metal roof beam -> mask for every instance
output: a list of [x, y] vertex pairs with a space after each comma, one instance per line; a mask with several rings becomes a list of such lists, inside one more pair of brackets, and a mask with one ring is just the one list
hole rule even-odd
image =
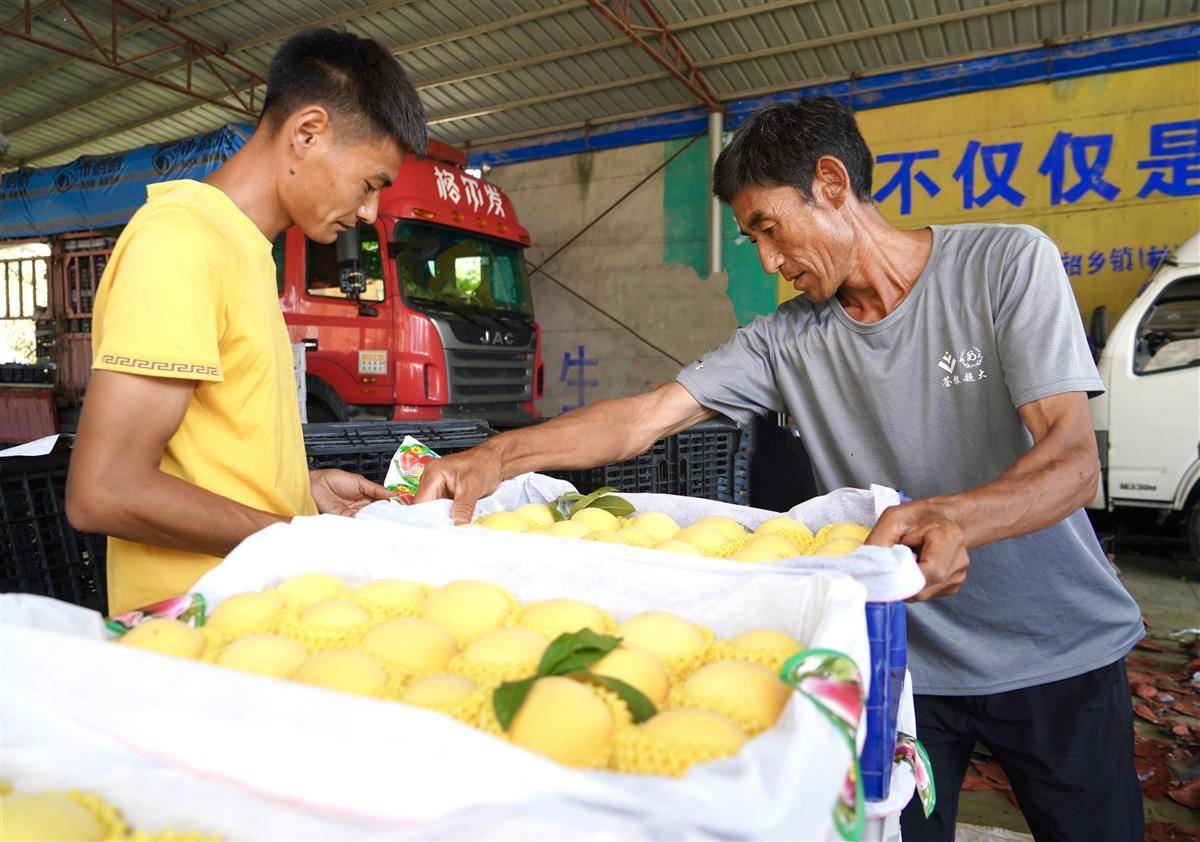
[[[265, 80], [252, 71], [222, 55], [214, 48], [126, 0], [108, 0], [108, 16], [112, 23], [111, 37], [106, 46], [72, 7], [73, 0], [58, 0], [61, 6], [94, 50], [86, 53], [57, 43], [56, 32], [34, 33], [34, 22], [30, 13], [30, 0], [25, 0], [27, 13], [20, 28], [0, 27], [0, 33], [73, 58], [236, 112], [254, 116], [254, 87], [265, 87]], [[133, 62], [145, 55], [122, 59], [119, 50], [118, 14], [120, 10], [138, 16], [152, 28], [160, 29], [175, 39], [167, 49], [184, 51], [187, 74], [186, 85], [180, 85], [157, 78], [135, 67]], [[220, 83], [226, 91], [223, 96], [205, 94], [193, 87], [193, 70], [197, 68], [197, 58]], [[249, 78], [248, 99], [244, 100], [239, 92], [228, 83], [216, 65], [223, 65], [228, 73], [231, 69]], [[223, 101], [224, 96], [234, 96], [236, 104]]]
[[618, 87], [669, 78], [669, 73], [658, 71], [615, 81], [606, 81], [573, 89], [498, 103], [493, 106], [484, 106], [474, 109], [428, 119], [427, 124], [431, 126], [489, 115], [495, 113], [567, 98], [601, 92]]
[[982, 17], [989, 17], [997, 14], [1014, 12], [1029, 8], [1058, 3], [1062, 0], [1009, 0], [1005, 2], [980, 6], [883, 25], [800, 41], [795, 43], [760, 49], [749, 53], [742, 53], [705, 60], [698, 63], [701, 67], [715, 67], [747, 60], [764, 58], [843, 43], [858, 41], [870, 37], [875, 37]]
[[[583, 8], [588, 0], [569, 0], [564, 3], [544, 9], [540, 9], [467, 29], [390, 47], [391, 52], [395, 55], [492, 31], [496, 29]], [[365, 6], [357, 7], [318, 19], [295, 24], [232, 46], [226, 51], [227, 55], [287, 37], [303, 29], [325, 26], [344, 20], [411, 3], [414, 0], [378, 0]], [[191, 101], [176, 107], [149, 115], [133, 123], [111, 128], [40, 151], [22, 159], [26, 164], [58, 155], [84, 145], [92, 143], [184, 113], [200, 106]], [[132, 81], [65, 105], [45, 115], [40, 115], [8, 131], [10, 137], [18, 132], [58, 115], [108, 96], [123, 92], [138, 82]], [[182, 67], [182, 62], [161, 69], [155, 75], [162, 75]]]
[[510, 16], [498, 21], [489, 21], [469, 28], [436, 35], [426, 38], [393, 46], [389, 48], [393, 55], [398, 56], [421, 49], [437, 46], [478, 35], [492, 32], [499, 28], [509, 27], [577, 10], [587, 5], [588, 0], [569, 0], [551, 7], [541, 8]]
[[[378, 0], [368, 5], [345, 10], [311, 21], [295, 24], [231, 45], [222, 45], [223, 54], [227, 56], [287, 37], [306, 28], [317, 28], [341, 22], [353, 17], [369, 14], [386, 9], [392, 9], [413, 2], [413, 0]], [[136, 78], [74, 100], [52, 110], [35, 115], [24, 122], [5, 130], [10, 137], [20, 132], [78, 108], [89, 105], [107, 97], [120, 94], [140, 83]], [[151, 75], [157, 78], [186, 67], [186, 60], [180, 60], [155, 71]], [[44, 157], [45, 153], [38, 153], [38, 157]]]
[[[1009, 0], [1007, 2], [967, 9], [828, 36], [803, 40], [780, 46], [739, 53], [696, 62], [697, 67], [703, 68], [757, 59], [770, 56], [814, 49], [836, 43], [843, 43], [984, 16], [1016, 11], [1025, 8], [1057, 2], [1057, 0]], [[429, 125], [438, 125], [595, 92], [669, 78], [670, 72], [662, 71], [554, 93], [510, 101], [504, 101], [482, 107], [441, 115], [433, 115], [429, 120]], [[949, 58], [937, 60], [943, 63]]]
[[[924, 59], [871, 70], [866, 76], [934, 67], [1037, 49], [1055, 47], [1083, 41], [1184, 24], [1200, 22], [1200, 13], [1191, 13], [1138, 23], [1124, 24], [1083, 33], [1043, 39], [930, 59]], [[625, 121], [675, 112], [695, 107], [693, 101], [681, 101], [669, 105], [588, 120], [565, 123], [535, 129], [492, 136], [471, 140], [471, 149], [478, 150], [500, 147], [517, 141]], [[736, 91], [726, 95], [726, 101], [736, 101], [811, 87], [865, 78], [863, 73], [847, 73], [784, 83]]]
[[[511, 61], [416, 82], [416, 87], [420, 90], [486, 77], [600, 51], [630, 45], [630, 38], [623, 36], [613, 38], [588, 45], [576, 46]], [[668, 30], [675, 33], [736, 19], [747, 16], [764, 14], [796, 6], [812, 4], [820, 0], [769, 0], [763, 3], [668, 24]]]
[[576, 121], [540, 128], [496, 135], [470, 140], [470, 150], [475, 151], [491, 148], [524, 139], [545, 137], [563, 132], [591, 129], [602, 125], [670, 113], [696, 107], [693, 101], [689, 100], [651, 108], [583, 121]]
[[[123, 133], [141, 128], [167, 118], [159, 114], [125, 125], [117, 129], [104, 129], [82, 138], [76, 138], [54, 147], [36, 153], [21, 159], [21, 165], [25, 166], [72, 150], [82, 146], [101, 141]], [[179, 107], [166, 117], [192, 110], [198, 107], [195, 103], [191, 102]]]
[[652, 25], [641, 24], [635, 21], [633, 15], [633, 0], [588, 0], [591, 6], [620, 30], [699, 100], [711, 110], [721, 110], [718, 97], [695, 63], [655, 9], [650, 0], [640, 0], [642, 8]]
[[[0, 95], [32, 82], [48, 74], [56, 71], [76, 61], [72, 56], [44, 64], [0, 86]], [[200, 1], [178, 9], [166, 8], [157, 13], [157, 17], [163, 20], [181, 20], [189, 16], [200, 13], [225, 4], [232, 0], [198, 0]], [[139, 20], [119, 30], [117, 38], [126, 38], [151, 28], [153, 24], [143, 19]], [[43, 6], [58, 0], [48, 0]], [[17, 24], [5, 23], [6, 28]], [[93, 52], [94, 48], [86, 52]]]
[[[898, 72], [941, 66], [1043, 48], [1049, 48], [1152, 29], [1156, 29], [1190, 23], [1200, 23], [1200, 13], [1191, 13], [1148, 21], [1118, 25], [1082, 33], [1048, 38], [999, 47], [977, 50], [934, 59], [926, 59], [888, 66], [871, 71], [869, 75]], [[730, 95], [730, 99], [749, 99], [796, 89], [796, 83], [786, 83], [741, 90]], [[804, 87], [861, 79], [868, 74], [850, 73], [828, 76], [804, 81]]]
[[23, 26], [27, 17], [33, 18], [40, 14], [43, 10], [52, 5], [57, 5], [57, 0], [40, 0], [42, 1], [31, 6], [28, 2], [24, 2], [22, 12], [10, 18], [3, 23], [3, 27], [9, 28], [10, 27]]

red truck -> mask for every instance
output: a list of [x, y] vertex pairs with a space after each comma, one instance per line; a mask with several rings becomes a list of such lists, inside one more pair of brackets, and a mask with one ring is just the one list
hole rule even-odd
[[448, 146], [431, 141], [427, 159], [407, 158], [395, 184], [382, 192], [376, 224], [343, 233], [336, 244], [324, 245], [307, 240], [297, 227], [275, 244], [281, 304], [293, 343], [305, 343], [308, 421], [342, 421], [354, 416], [417, 420], [447, 417], [515, 421], [537, 417], [533, 402], [543, 394], [544, 370], [523, 253], [531, 240], [504, 192], [467, 172], [465, 156]]
[[[334, 245], [311, 242], [295, 227], [276, 240], [274, 252], [281, 308], [293, 343], [304, 345], [307, 421], [322, 422], [363, 418], [409, 420], [467, 418], [518, 424], [539, 417], [533, 403], [544, 394], [544, 368], [523, 251], [531, 242], [508, 197], [497, 187], [467, 171], [467, 157], [447, 145], [430, 141], [428, 158], [406, 158], [395, 184], [382, 191], [376, 224], [345, 232]], [[64, 418], [80, 400], [90, 369], [90, 305], [116, 231], [54, 236], [49, 264], [49, 307], [37, 314], [41, 330], [54, 336], [50, 352], [56, 380], [54, 393], [25, 384], [0, 384], [0, 401], [9, 419], [25, 419], [17, 430], [0, 421], [0, 441], [25, 440], [57, 431], [44, 422], [35, 430], [28, 419], [55, 418], [54, 407], [33, 408], [29, 402], [54, 400]]]

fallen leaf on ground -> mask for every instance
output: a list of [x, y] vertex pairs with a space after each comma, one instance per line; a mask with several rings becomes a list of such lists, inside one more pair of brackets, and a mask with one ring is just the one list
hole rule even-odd
[[1200, 707], [1185, 701], [1175, 701], [1172, 705], [1173, 710], [1193, 718], [1200, 719]]
[[1135, 644], [1135, 648], [1142, 649], [1142, 650], [1163, 653], [1167, 653], [1171, 651], [1170, 647], [1161, 643], [1154, 641], [1144, 639]]
[[1136, 758], [1135, 763], [1140, 786], [1145, 796], [1155, 801], [1160, 800], [1166, 792], [1171, 781], [1171, 774], [1160, 758]]
[[1186, 762], [1195, 759], [1195, 753], [1183, 747], [1175, 747], [1166, 754], [1166, 759], [1171, 762]]
[[1182, 784], [1193, 780], [1200, 779], [1200, 759], [1192, 752], [1183, 748], [1176, 748], [1165, 756], [1164, 759], [1175, 780]]
[[971, 775], [964, 778], [962, 789], [964, 791], [987, 791], [997, 789], [996, 785], [992, 782], [980, 776], [975, 776]]
[[1135, 738], [1134, 751], [1135, 756], [1140, 757], [1147, 757], [1164, 756], [1169, 752], [1176, 747], [1176, 743], [1166, 740], [1146, 740]]
[[1132, 666], [1154, 668], [1160, 666], [1157, 660], [1149, 657], [1133, 655], [1128, 655], [1125, 659], [1126, 666]]
[[1158, 696], [1158, 690], [1151, 684], [1142, 683], [1134, 686], [1132, 690], [1134, 695], [1143, 699], [1151, 700]]
[[1148, 822], [1145, 827], [1145, 842], [1190, 842], [1194, 839], [1200, 839], [1200, 829], [1185, 827], [1169, 822]]
[[990, 760], [988, 761], [972, 761], [972, 763], [982, 776], [1006, 788], [1010, 787], [1005, 773], [1002, 766], [996, 761]]
[[1182, 689], [1186, 689], [1178, 682], [1178, 675], [1172, 672], [1162, 671], [1149, 673], [1150, 677], [1160, 688], [1164, 685], [1168, 685]]
[[1200, 778], [1182, 786], [1171, 790], [1167, 793], [1171, 799], [1192, 809], [1200, 809]]
[[[1145, 704], [1138, 703], [1133, 705], [1133, 711], [1136, 715], [1145, 720], [1157, 725], [1164, 726], [1168, 724], [1168, 721], [1154, 712]], [[1174, 727], [1171, 732], [1176, 733]]]

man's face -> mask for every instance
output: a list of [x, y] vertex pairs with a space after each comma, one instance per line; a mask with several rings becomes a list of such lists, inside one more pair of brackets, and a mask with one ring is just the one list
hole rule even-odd
[[852, 230], [840, 211], [824, 198], [819, 184], [814, 181], [814, 202], [808, 203], [798, 189], [787, 186], [747, 186], [733, 198], [731, 206], [741, 232], [756, 244], [764, 270], [771, 274], [780, 274], [796, 289], [815, 301], [823, 301], [833, 297], [850, 272], [850, 259], [853, 243]]
[[281, 180], [280, 195], [289, 218], [312, 240], [321, 243], [333, 243], [340, 232], [353, 228], [360, 222], [373, 225], [377, 214], [380, 190], [394, 182], [405, 154], [392, 137], [377, 138], [370, 135], [337, 136], [334, 126], [326, 121], [324, 127], [300, 126], [291, 134], [289, 168]]

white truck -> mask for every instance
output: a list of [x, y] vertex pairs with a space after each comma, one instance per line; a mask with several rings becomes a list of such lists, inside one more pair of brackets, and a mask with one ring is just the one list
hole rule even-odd
[[1156, 269], [1109, 334], [1103, 306], [1093, 312], [1088, 336], [1099, 351], [1098, 368], [1107, 392], [1090, 402], [1103, 471], [1097, 494], [1089, 508], [1113, 511], [1131, 506], [1159, 510], [1159, 525], [1180, 524], [1185, 532], [1191, 555], [1200, 561], [1200, 233], [1195, 234]]

